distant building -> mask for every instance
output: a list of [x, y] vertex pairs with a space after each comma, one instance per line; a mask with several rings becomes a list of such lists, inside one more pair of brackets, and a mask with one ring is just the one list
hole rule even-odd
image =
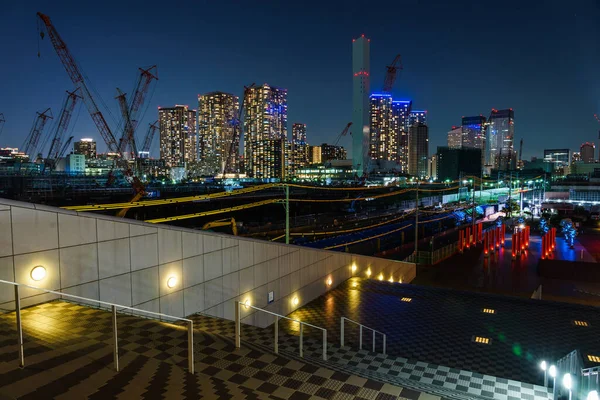
[[201, 175], [214, 175], [223, 172], [227, 159], [231, 155], [225, 173], [239, 173], [239, 159], [240, 137], [234, 138], [239, 112], [239, 98], [231, 94], [222, 92], [213, 92], [198, 96], [198, 146]]
[[370, 84], [370, 40], [363, 35], [352, 41], [352, 61], [353, 83], [353, 117], [352, 152], [353, 168], [361, 175], [368, 164], [369, 152], [369, 106]]
[[96, 143], [93, 139], [89, 138], [83, 138], [73, 144], [73, 153], [75, 154], [84, 155], [88, 159], [96, 158], [97, 153], [96, 148]]
[[295, 174], [298, 169], [308, 166], [309, 162], [309, 148], [307, 143], [306, 124], [300, 123], [294, 123], [292, 126], [292, 134], [290, 162], [290, 171], [292, 175]]
[[570, 165], [571, 153], [569, 149], [544, 149], [544, 162], [552, 166], [548, 169], [556, 171], [561, 170]]
[[485, 164], [494, 169], [503, 170], [516, 169], [516, 155], [513, 144], [514, 138], [514, 112], [512, 109], [498, 110], [493, 109], [487, 124], [487, 128], [485, 144]]
[[585, 163], [594, 163], [595, 161], [595, 144], [590, 142], [586, 142], [581, 145], [580, 150], [581, 160]]
[[411, 110], [409, 117], [409, 126], [412, 126], [416, 124], [421, 123], [427, 125], [427, 110]]
[[467, 148], [454, 149], [447, 147], [437, 147], [437, 178], [439, 181], [452, 180], [450, 181], [458, 180], [461, 174], [478, 176], [481, 172], [481, 149]]
[[447, 137], [447, 147], [451, 148], [452, 149], [458, 149], [462, 147], [462, 139], [463, 135], [462, 128], [461, 126], [453, 126], [451, 130], [448, 132]]
[[309, 164], [320, 164], [322, 161], [322, 151], [321, 146], [309, 146]]
[[467, 117], [462, 117], [462, 148], [473, 148], [481, 150], [482, 159], [481, 163], [485, 165], [485, 150], [487, 121], [485, 117], [481, 115], [477, 116]]
[[398, 161], [398, 142], [399, 136], [398, 125], [394, 124], [392, 106], [392, 97], [388, 94], [372, 94], [369, 101], [370, 107], [370, 156], [372, 160], [377, 160]]
[[76, 154], [72, 153], [58, 160], [55, 167], [55, 171], [60, 172], [65, 172], [71, 175], [77, 175], [84, 174], [86, 170], [86, 165], [85, 160], [86, 158], [84, 154]]
[[196, 110], [190, 110], [186, 105], [178, 105], [168, 108], [159, 108], [160, 158], [164, 160], [167, 168], [179, 167], [184, 168], [190, 162], [196, 162], [197, 156]]
[[322, 162], [334, 160], [345, 160], [347, 157], [347, 153], [343, 146], [335, 146], [324, 143], [320, 146], [321, 148], [321, 158]]
[[437, 154], [435, 154], [430, 157], [429, 161], [429, 165], [428, 176], [433, 180], [437, 180], [438, 174], [437, 170], [437, 166], [438, 162], [437, 163], [438, 158]]
[[5, 148], [0, 148], [0, 161], [16, 161], [27, 162], [30, 156], [22, 152], [20, 152], [18, 148], [13, 148], [7, 147]]
[[[255, 178], [280, 178], [284, 173], [284, 162], [280, 159], [287, 142], [287, 89], [278, 88], [263, 84], [262, 86], [254, 87], [248, 90], [245, 100], [244, 138], [245, 170], [247, 176]], [[274, 143], [280, 143], [274, 147]]]
[[412, 109], [412, 101], [392, 101], [392, 131], [397, 134], [398, 162], [400, 168], [400, 172], [404, 173], [408, 173], [408, 131], [410, 118], [410, 114]]
[[417, 123], [409, 127], [408, 143], [409, 151], [409, 168], [408, 173], [413, 176], [423, 178], [428, 175], [428, 154], [429, 150], [428, 145], [428, 127], [423, 123]]
[[581, 153], [579, 152], [573, 152], [572, 155], [571, 163], [575, 163], [576, 162], [581, 161]]

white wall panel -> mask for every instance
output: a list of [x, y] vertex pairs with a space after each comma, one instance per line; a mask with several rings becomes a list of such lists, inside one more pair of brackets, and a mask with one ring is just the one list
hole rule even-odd
[[17, 207], [12, 207], [11, 211], [12, 217], [12, 226], [14, 254], [18, 254], [51, 249], [56, 249], [58, 246], [58, 237], [57, 214], [49, 212]]
[[96, 226], [96, 218], [87, 218], [69, 214], [58, 214], [59, 247], [62, 247], [93, 243], [97, 241]]

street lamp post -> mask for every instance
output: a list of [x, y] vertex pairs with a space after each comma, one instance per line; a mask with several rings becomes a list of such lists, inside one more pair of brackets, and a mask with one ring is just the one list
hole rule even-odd
[[540, 367], [544, 373], [544, 385], [546, 388], [548, 384], [547, 375], [547, 365], [546, 361], [542, 361], [540, 365]]
[[553, 398], [555, 398], [556, 388], [556, 379], [557, 371], [555, 366], [553, 365], [551, 365], [548, 372], [549, 372], [550, 377], [554, 378], [553, 379]]
[[569, 392], [569, 400], [572, 400], [572, 378], [570, 374], [568, 373], [566, 373], [563, 377], [563, 382], [562, 380], [563, 385]]

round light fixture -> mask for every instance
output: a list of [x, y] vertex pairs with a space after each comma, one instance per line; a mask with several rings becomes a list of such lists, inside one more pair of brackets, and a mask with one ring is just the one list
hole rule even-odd
[[294, 297], [292, 300], [292, 304], [293, 306], [297, 306], [299, 304], [299, 300], [298, 297]]
[[353, 264], [351, 268], [351, 269], [353, 273], [356, 272], [357, 268], [356, 264]]
[[167, 286], [170, 288], [172, 288], [176, 286], [177, 282], [177, 278], [174, 276], [172, 276], [168, 278], [167, 282]]
[[555, 366], [553, 365], [552, 364], [549, 368], [549, 375], [553, 378], [555, 378], [557, 374], [557, 370]]
[[332, 278], [330, 277], [326, 280], [326, 284], [329, 286], [333, 285], [332, 284]]
[[367, 277], [370, 277], [372, 273], [370, 268], [368, 269], [367, 269], [366, 273]]
[[547, 365], [546, 361], [542, 361], [540, 365], [540, 367], [542, 371], [546, 371], [547, 367]]
[[571, 390], [572, 386], [572, 379], [570, 374], [568, 373], [566, 373], [563, 377], [562, 384], [563, 382], [563, 386], [568, 390]]
[[248, 308], [251, 304], [249, 297], [248, 299], [245, 299], [243, 303], [244, 306], [247, 310]]
[[46, 270], [44, 266], [38, 265], [33, 268], [30, 273], [31, 279], [35, 281], [39, 281], [45, 278], [46, 276]]
[[587, 400], [599, 400], [599, 396], [597, 391], [596, 390], [592, 390], [592, 391], [588, 393]]

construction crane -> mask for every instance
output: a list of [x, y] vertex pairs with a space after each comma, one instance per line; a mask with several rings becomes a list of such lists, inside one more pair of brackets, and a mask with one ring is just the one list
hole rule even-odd
[[46, 165], [51, 167], [58, 160], [64, 135], [67, 132], [72, 115], [78, 100], [82, 97], [77, 94], [79, 87], [72, 92], [66, 91], [67, 95], [54, 133], [46, 159]]
[[127, 146], [131, 148], [132, 152], [135, 157], [137, 156], [137, 146], [135, 142], [134, 131], [134, 125], [133, 121], [131, 117], [130, 108], [127, 102], [126, 94], [122, 92], [118, 87], [117, 90], [118, 95], [115, 97], [118, 101], [121, 112], [123, 119], [124, 128], [123, 129], [123, 134], [120, 140], [119, 154], [125, 155]]
[[66, 151], [72, 142], [74, 137], [72, 136], [70, 136], [59, 151], [58, 151], [56, 159], [57, 160], [63, 157]]
[[229, 226], [231, 226], [232, 231], [233, 235], [237, 236], [238, 235], [237, 226], [236, 222], [234, 218], [228, 218], [226, 219], [222, 219], [209, 222], [203, 225], [201, 229], [204, 230], [209, 230], [216, 227]]
[[53, 118], [50, 108], [47, 108], [43, 113], [37, 112], [30, 132], [22, 146], [22, 152], [25, 154], [30, 155], [30, 159], [32, 159], [36, 156], [35, 152], [36, 150], [45, 125], [48, 120]]
[[238, 151], [239, 142], [243, 132], [242, 125], [242, 120], [244, 111], [244, 107], [246, 100], [247, 96], [251, 89], [255, 88], [255, 82], [250, 85], [244, 87], [244, 91], [242, 100], [239, 112], [237, 119], [234, 119], [230, 122], [233, 127], [233, 135], [232, 139], [229, 144], [229, 148], [226, 154], [226, 158], [223, 164], [221, 173], [223, 177], [232, 164], [235, 152]]
[[0, 113], [0, 136], [1, 136], [4, 125], [4, 124], [6, 121], [3, 113]]
[[149, 153], [152, 142], [155, 135], [155, 133], [158, 129], [158, 120], [151, 124], [149, 124], [148, 130], [144, 139], [142, 147], [141, 152], [144, 152]]
[[[153, 80], [158, 80], [157, 73], [157, 67], [155, 65], [147, 69], [139, 68], [140, 74], [134, 91], [134, 95], [128, 107], [129, 119], [131, 123], [128, 125], [132, 132], [127, 132], [125, 128], [119, 141], [119, 153], [124, 155], [127, 151], [127, 147], [129, 147], [133, 157], [139, 156], [132, 145], [131, 138], [135, 138], [134, 134], [137, 127], [139, 112], [144, 102], [151, 84]], [[128, 126], [124, 116], [124, 128]], [[122, 115], [123, 113], [123, 108], [121, 107]]]
[[344, 129], [342, 131], [338, 136], [335, 141], [333, 145], [336, 146], [337, 146], [342, 137], [346, 136], [348, 133], [349, 129], [352, 124], [352, 122], [348, 122]]
[[[104, 117], [100, 111], [92, 95], [85, 82], [84, 77], [79, 68], [75, 60], [68, 49], [66, 44], [61, 38], [48, 16], [38, 12], [37, 15], [44, 24], [54, 48], [74, 85], [81, 90], [82, 97], [90, 115], [98, 130], [106, 144], [109, 152], [118, 152], [119, 148], [116, 140]], [[44, 38], [44, 33], [42, 30], [39, 37]]]
[[396, 79], [397, 71], [403, 69], [400, 53], [394, 59], [391, 64], [386, 67], [387, 71], [386, 72], [383, 88], [383, 93], [390, 93]]

